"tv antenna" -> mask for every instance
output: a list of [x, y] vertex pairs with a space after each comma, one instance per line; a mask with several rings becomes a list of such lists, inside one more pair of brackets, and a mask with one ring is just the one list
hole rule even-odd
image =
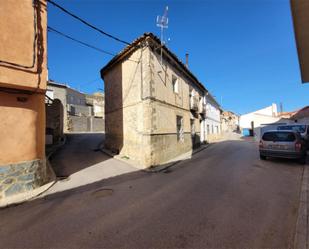
[[163, 39], [164, 39], [164, 29], [167, 29], [168, 27], [168, 16], [167, 18], [168, 10], [168, 6], [166, 6], [164, 13], [162, 16], [157, 16], [157, 20], [156, 21], [157, 27], [160, 27], [161, 31], [161, 47], [160, 45], [161, 49], [160, 53], [161, 55], [161, 66], [162, 64], [162, 47], [165, 43]]

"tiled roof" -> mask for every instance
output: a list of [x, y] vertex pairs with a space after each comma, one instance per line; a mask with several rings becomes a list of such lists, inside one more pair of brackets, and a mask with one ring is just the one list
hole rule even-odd
[[[148, 38], [150, 38], [159, 44], [161, 44], [161, 42], [159, 38], [152, 33], [144, 33], [143, 35], [139, 37], [117, 54], [112, 60], [108, 62], [108, 64], [101, 69], [101, 76], [103, 79], [103, 76], [108, 70], [128, 56], [128, 55], [136, 49], [138, 49], [140, 43]], [[182, 70], [187, 73], [187, 75], [193, 79], [195, 84], [204, 91], [208, 92], [208, 91], [203, 85], [196, 77], [186, 66], [181, 60], [164, 45], [162, 47], [166, 53], [170, 55], [181, 67]]]
[[309, 117], [309, 106], [306, 106], [302, 108], [294, 113], [291, 118], [293, 119], [297, 119], [307, 117]]

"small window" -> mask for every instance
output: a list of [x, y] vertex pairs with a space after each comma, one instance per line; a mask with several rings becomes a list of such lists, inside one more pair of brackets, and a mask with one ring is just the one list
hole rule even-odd
[[212, 124], [212, 134], [214, 134], [214, 126]]
[[173, 75], [172, 78], [172, 83], [173, 91], [174, 93], [178, 93], [179, 91], [178, 78], [177, 77]]
[[207, 134], [210, 134], [210, 127], [208, 123], [207, 126]]
[[177, 141], [184, 141], [183, 128], [183, 117], [181, 116], [176, 116], [176, 120], [177, 132]]
[[190, 119], [191, 133], [192, 136], [196, 135], [195, 134], [195, 120], [194, 119]]

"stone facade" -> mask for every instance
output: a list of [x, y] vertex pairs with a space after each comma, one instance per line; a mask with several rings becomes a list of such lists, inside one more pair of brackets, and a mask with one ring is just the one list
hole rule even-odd
[[86, 97], [86, 104], [93, 107], [93, 113], [94, 117], [100, 118], [104, 118], [104, 93], [97, 92], [91, 95], [87, 94]]
[[85, 132], [100, 131], [104, 131], [104, 115], [102, 114], [104, 107], [104, 95], [96, 93], [92, 95], [82, 93], [76, 90], [69, 87], [67, 84], [57, 83], [53, 81], [49, 81], [47, 86], [48, 90], [47, 94], [50, 99], [54, 100], [59, 99], [63, 106], [63, 132]]
[[32, 190], [42, 185], [47, 182], [46, 167], [46, 163], [41, 160], [33, 160], [31, 161], [23, 162], [16, 164], [11, 164], [0, 167], [0, 200], [5, 197], [9, 197], [16, 194]]
[[180, 62], [167, 48], [163, 47], [163, 56], [161, 64], [160, 49], [160, 40], [151, 34], [146, 34], [134, 42], [105, 66], [100, 72], [105, 83], [105, 122], [106, 134], [105, 147], [113, 151], [138, 162], [142, 168], [161, 164], [181, 154], [188, 152], [207, 140], [207, 135], [202, 127], [206, 120], [206, 114], [207, 90], [188, 69], [185, 65]]
[[221, 114], [221, 118], [222, 132], [226, 132], [239, 131], [239, 116], [234, 113], [230, 111], [223, 111]]

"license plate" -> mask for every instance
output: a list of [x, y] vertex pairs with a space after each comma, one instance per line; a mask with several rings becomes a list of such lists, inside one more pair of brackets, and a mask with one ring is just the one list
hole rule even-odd
[[281, 149], [286, 150], [287, 148], [287, 146], [285, 145], [270, 145], [269, 147], [272, 149]]

